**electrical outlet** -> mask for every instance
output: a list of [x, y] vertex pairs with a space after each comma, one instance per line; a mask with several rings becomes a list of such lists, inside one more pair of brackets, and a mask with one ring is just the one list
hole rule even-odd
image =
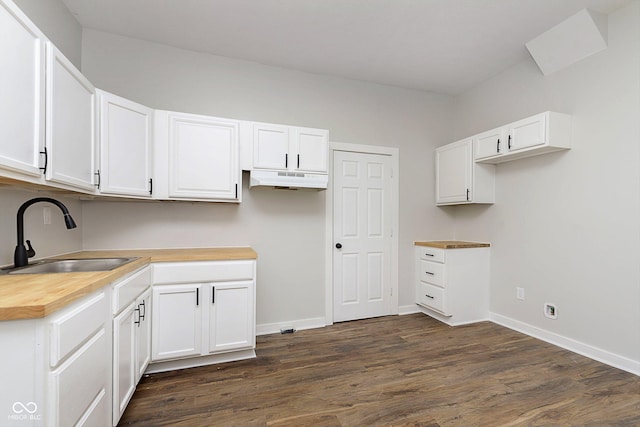
[[51, 208], [47, 206], [43, 207], [43, 220], [45, 225], [50, 225], [51, 223]]
[[525, 292], [524, 288], [520, 287], [516, 287], [516, 298], [519, 300], [525, 300]]
[[557, 319], [557, 308], [555, 304], [549, 303], [545, 303], [544, 306], [544, 313], [545, 317], [552, 319]]

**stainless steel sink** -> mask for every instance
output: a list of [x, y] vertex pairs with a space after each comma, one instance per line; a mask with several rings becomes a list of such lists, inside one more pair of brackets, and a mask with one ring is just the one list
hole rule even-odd
[[9, 271], [8, 274], [35, 274], [58, 273], [80, 272], [109, 271], [133, 261], [137, 259], [135, 256], [130, 258], [98, 258], [74, 259], [46, 260]]

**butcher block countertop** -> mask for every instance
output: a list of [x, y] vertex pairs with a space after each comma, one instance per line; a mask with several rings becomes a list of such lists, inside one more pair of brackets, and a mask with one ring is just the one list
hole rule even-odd
[[452, 249], [471, 248], [490, 247], [490, 243], [473, 242], [465, 241], [445, 240], [447, 241], [417, 241], [413, 243], [417, 246], [423, 246], [444, 249]]
[[110, 271], [66, 273], [0, 275], [0, 320], [11, 320], [37, 318], [42, 318], [144, 266], [154, 262], [176, 262], [257, 259], [257, 254], [253, 249], [246, 247], [239, 248], [217, 248], [130, 250], [86, 251], [68, 254], [54, 258], [68, 259], [89, 258], [140, 257], [136, 260]]

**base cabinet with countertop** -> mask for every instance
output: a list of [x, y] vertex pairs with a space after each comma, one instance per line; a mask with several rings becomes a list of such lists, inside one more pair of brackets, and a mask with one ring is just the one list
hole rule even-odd
[[38, 425], [53, 426], [111, 426], [111, 369], [112, 359], [111, 320], [110, 305], [111, 289], [107, 287], [83, 298], [44, 318], [7, 321], [0, 322], [0, 336], [5, 348], [0, 357], [1, 372], [4, 386], [0, 388], [0, 400], [7, 411], [3, 415], [2, 426], [34, 426]]
[[117, 424], [132, 397], [137, 385], [150, 361], [151, 305], [151, 267], [147, 266], [135, 272], [113, 285], [112, 311], [114, 316], [113, 323], [113, 427]]
[[220, 362], [255, 357], [255, 291], [256, 261], [240, 260], [197, 262], [170, 262], [153, 264], [153, 281], [152, 362], [147, 371], [156, 372]]
[[457, 241], [431, 241], [429, 242], [415, 242], [416, 302], [422, 309], [424, 313], [450, 325], [456, 325], [486, 320], [488, 316], [489, 302], [489, 244], [484, 243]]

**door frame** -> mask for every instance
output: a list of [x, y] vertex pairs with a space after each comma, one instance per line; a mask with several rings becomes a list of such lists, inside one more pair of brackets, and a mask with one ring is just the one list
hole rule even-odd
[[392, 173], [391, 178], [391, 227], [392, 231], [391, 244], [391, 296], [391, 314], [398, 314], [398, 266], [399, 206], [399, 149], [395, 147], [389, 147], [337, 142], [329, 142], [329, 156], [328, 160], [329, 182], [327, 188], [325, 210], [325, 326], [334, 324], [333, 298], [334, 285], [333, 280], [333, 251], [334, 247], [333, 228], [334, 222], [333, 199], [334, 195], [333, 186], [334, 167], [333, 160], [335, 151], [342, 151], [369, 154], [390, 156]]

